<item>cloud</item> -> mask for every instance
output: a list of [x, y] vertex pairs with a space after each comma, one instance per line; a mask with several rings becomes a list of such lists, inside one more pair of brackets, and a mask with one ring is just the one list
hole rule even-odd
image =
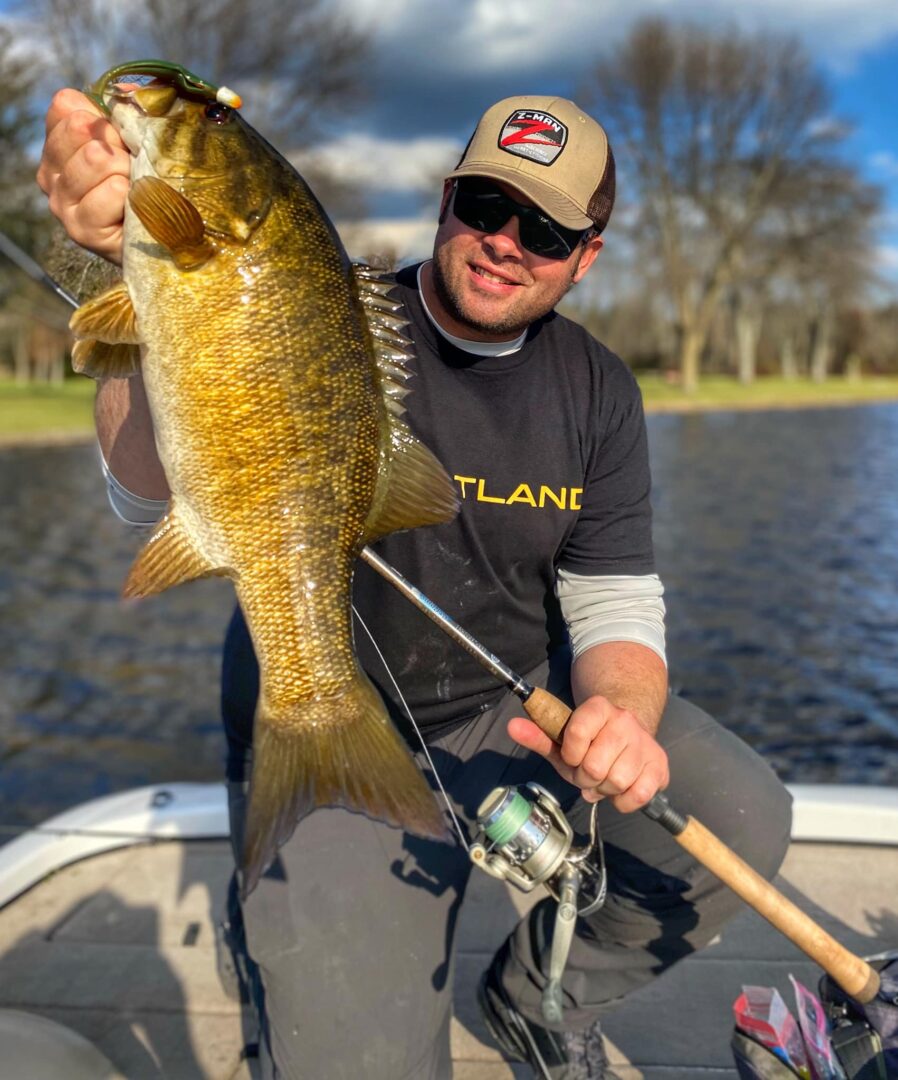
[[745, 29], [779, 31], [796, 35], [818, 54], [822, 63], [835, 66], [855, 61], [860, 53], [898, 33], [898, 7], [893, 0], [795, 0], [787, 5], [778, 0], [755, 0], [737, 7], [725, 0], [633, 0], [557, 0], [549, 7], [541, 0], [519, 0], [512, 6], [504, 0], [456, 0], [456, 4], [435, 6], [427, 0], [341, 0], [354, 23], [370, 29], [378, 43], [411, 68], [424, 71], [465, 71], [482, 75], [508, 69], [526, 75], [527, 69], [564, 71], [583, 68], [593, 56], [612, 46], [642, 17], [657, 14], [677, 22], [692, 21], [703, 26], [737, 24]]
[[[391, 135], [446, 136], [465, 141], [482, 109], [503, 97], [522, 93], [555, 94], [574, 98], [597, 58], [615, 48], [641, 16], [660, 15], [676, 23], [691, 22], [701, 26], [738, 26], [747, 31], [781, 32], [794, 35], [821, 65], [835, 72], [850, 70], [865, 52], [898, 35], [898, 5], [892, 0], [796, 0], [788, 5], [779, 0], [752, 0], [750, 4], [733, 5], [730, 0], [620, 0], [554, 0], [550, 6], [542, 0], [456, 0], [456, 4], [435, 5], [425, 0], [338, 0], [353, 25], [371, 34], [373, 49], [367, 72], [370, 92], [365, 109], [367, 122]], [[359, 126], [356, 117], [346, 128]]]
[[369, 220], [358, 222], [337, 222], [337, 229], [351, 258], [359, 259], [378, 254], [389, 255], [402, 264], [429, 258], [432, 251], [436, 224], [432, 216], [416, 218], [402, 218]]
[[439, 136], [402, 140], [378, 137], [364, 131], [347, 134], [328, 144], [306, 154], [294, 155], [292, 161], [301, 170], [306, 159], [313, 159], [338, 180], [357, 184], [367, 190], [433, 194], [439, 187], [439, 181], [453, 168], [463, 149], [463, 143], [455, 139]]
[[17, 58], [31, 57], [35, 58], [42, 56], [49, 60], [52, 56], [52, 51], [48, 43], [46, 31], [42, 33], [34, 21], [22, 15], [3, 12], [0, 16], [0, 25], [11, 34], [11, 55]]
[[870, 166], [875, 172], [888, 179], [893, 180], [898, 180], [898, 155], [891, 151], [880, 151], [869, 155], [868, 162]]
[[841, 118], [827, 115], [818, 117], [808, 125], [808, 133], [811, 137], [836, 140], [844, 138], [850, 135], [852, 131], [852, 125]]
[[876, 260], [880, 268], [890, 273], [898, 273], [898, 245], [882, 245], [876, 249]]

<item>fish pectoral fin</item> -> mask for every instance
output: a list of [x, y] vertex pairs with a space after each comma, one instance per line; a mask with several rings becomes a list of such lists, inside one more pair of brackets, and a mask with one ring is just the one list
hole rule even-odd
[[74, 313], [69, 324], [71, 330], [77, 338], [91, 339], [110, 344], [139, 344], [142, 340], [137, 329], [136, 315], [127, 285], [122, 281], [82, 304]]
[[137, 344], [113, 344], [92, 339], [80, 339], [73, 345], [71, 357], [72, 367], [75, 372], [97, 379], [102, 378], [126, 378], [135, 374], [140, 368], [140, 352]]
[[199, 211], [185, 196], [157, 177], [147, 176], [134, 181], [129, 193], [129, 203], [141, 222], [156, 242], [168, 251], [178, 267], [183, 270], [198, 269], [215, 254], [215, 248], [205, 235], [205, 226]]
[[458, 511], [459, 504], [455, 487], [443, 468], [429, 449], [414, 437], [403, 419], [390, 414], [390, 445], [381, 459], [379, 477], [372, 506], [365, 529], [365, 543], [369, 543], [392, 532], [424, 525], [441, 523], [452, 519]]
[[253, 744], [253, 768], [243, 846], [241, 892], [246, 899], [302, 818], [319, 806], [343, 806], [431, 839], [449, 840], [443, 813], [415, 760], [388, 718], [381, 697], [361, 670], [340, 695], [293, 703], [287, 715], [276, 712], [265, 702], [264, 685], [255, 717]]
[[144, 548], [140, 551], [131, 568], [121, 594], [126, 598], [139, 598], [159, 593], [172, 586], [188, 581], [213, 575], [226, 576], [230, 573], [229, 569], [212, 565], [199, 549], [180, 519], [173, 499], [166, 514], [159, 523]]

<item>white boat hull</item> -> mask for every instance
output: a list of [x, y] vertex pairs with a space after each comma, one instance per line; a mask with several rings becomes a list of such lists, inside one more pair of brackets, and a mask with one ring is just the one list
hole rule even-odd
[[[154, 841], [225, 838], [229, 833], [226, 791], [222, 784], [175, 783], [143, 787], [88, 801], [50, 819], [0, 848], [0, 908], [54, 871], [73, 862], [117, 848]], [[898, 845], [898, 789], [857, 785], [788, 784], [795, 800], [792, 839], [796, 841], [821, 841], [852, 844]]]

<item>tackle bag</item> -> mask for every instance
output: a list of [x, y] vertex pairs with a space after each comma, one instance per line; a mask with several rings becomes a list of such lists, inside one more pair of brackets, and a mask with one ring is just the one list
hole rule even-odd
[[820, 979], [818, 993], [830, 1025], [830, 1040], [849, 1080], [898, 1080], [898, 950], [867, 958], [868, 963], [879, 973], [881, 982], [879, 993], [873, 1001], [863, 1005], [851, 998], [825, 974]]
[[[898, 950], [866, 959], [868, 963], [880, 973], [881, 985], [877, 998], [863, 1006], [850, 997], [826, 975], [821, 976], [818, 987], [819, 998], [829, 1025], [829, 1042], [847, 1080], [898, 1080]], [[731, 1048], [740, 1080], [786, 1080], [801, 1075], [783, 1061], [770, 1049], [737, 1027], [733, 1032]]]

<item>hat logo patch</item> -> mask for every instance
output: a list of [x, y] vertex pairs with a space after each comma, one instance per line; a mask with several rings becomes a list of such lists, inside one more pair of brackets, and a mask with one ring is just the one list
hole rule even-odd
[[540, 164], [551, 165], [560, 154], [567, 142], [569, 128], [550, 114], [536, 110], [516, 110], [508, 119], [503, 126], [499, 136], [499, 147], [507, 152], [532, 160]]

